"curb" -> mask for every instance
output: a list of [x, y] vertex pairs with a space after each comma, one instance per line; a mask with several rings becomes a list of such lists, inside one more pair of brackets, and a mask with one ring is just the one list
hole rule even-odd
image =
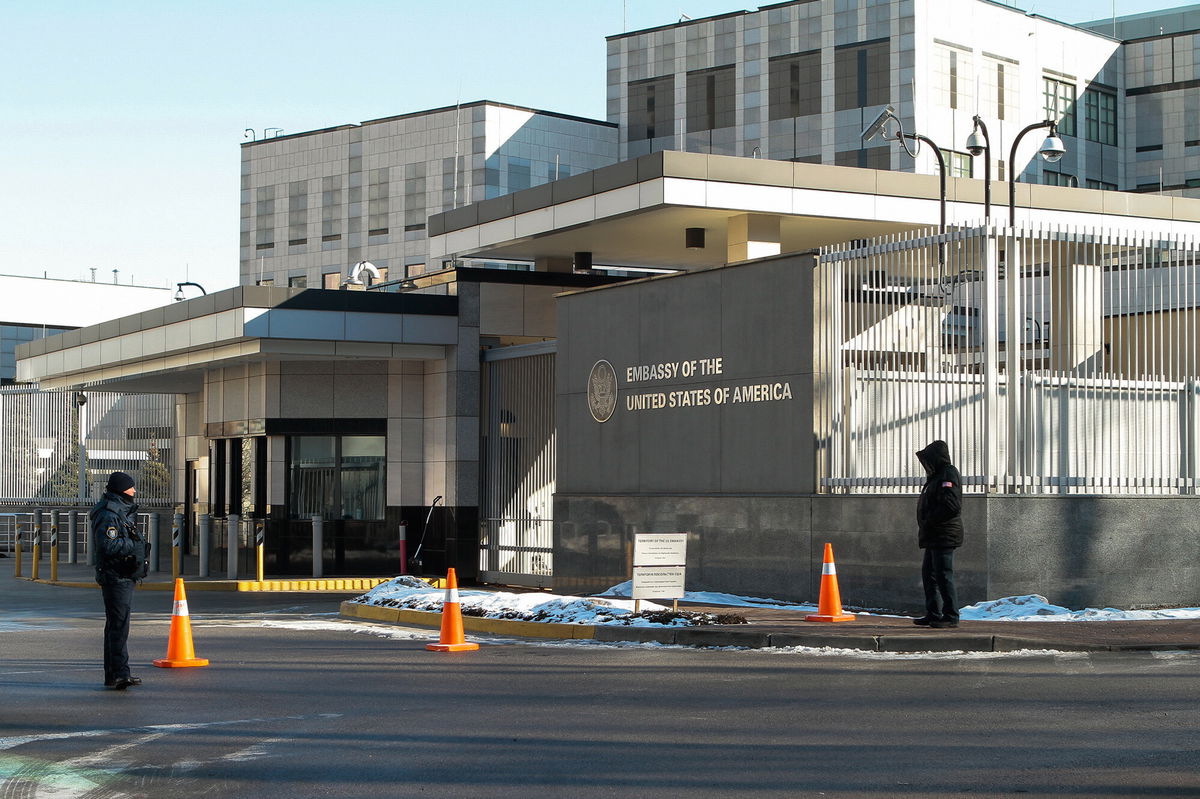
[[[347, 578], [272, 580], [257, 581], [253, 580], [198, 580], [190, 583], [184, 578], [188, 591], [257, 592], [278, 592], [339, 593], [368, 591], [392, 578], [380, 577], [376, 578]], [[33, 579], [28, 576], [14, 579], [41, 584], [63, 587], [99, 589], [99, 585], [93, 581], [80, 581]], [[174, 582], [154, 582], [141, 582], [136, 586], [136, 590], [151, 591], [174, 591]]]
[[[464, 629], [478, 633], [545, 639], [589, 639], [601, 642], [655, 643], [703, 648], [722, 647], [762, 648], [785, 647], [837, 648], [876, 652], [908, 653], [931, 652], [1010, 652], [1020, 650], [1043, 650], [1093, 652], [1116, 652], [1200, 650], [1200, 642], [1105, 644], [1051, 642], [1014, 635], [998, 635], [964, 632], [955, 634], [833, 635], [817, 630], [811, 632], [772, 632], [766, 630], [695, 627], [661, 628], [571, 624], [485, 618], [463, 615]], [[441, 613], [360, 604], [352, 601], [343, 601], [338, 614], [343, 618], [433, 628], [440, 627]]]

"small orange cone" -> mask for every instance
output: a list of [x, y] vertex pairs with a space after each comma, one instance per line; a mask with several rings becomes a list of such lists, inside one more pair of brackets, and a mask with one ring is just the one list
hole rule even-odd
[[458, 594], [457, 582], [455, 568], [449, 568], [447, 575], [446, 591], [443, 605], [439, 643], [426, 645], [427, 650], [444, 652], [478, 650], [479, 644], [465, 641], [463, 625]]
[[188, 609], [183, 579], [177, 577], [175, 584], [174, 603], [166, 658], [153, 660], [153, 666], [168, 668], [209, 666], [209, 660], [195, 657]]
[[818, 608], [818, 614], [806, 616], [805, 621], [814, 622], [838, 622], [853, 621], [855, 616], [843, 613], [840, 598], [832, 547], [830, 543], [825, 544]]

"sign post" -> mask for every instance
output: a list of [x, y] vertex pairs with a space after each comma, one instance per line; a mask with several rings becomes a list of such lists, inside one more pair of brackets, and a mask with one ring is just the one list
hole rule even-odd
[[666, 533], [635, 533], [634, 540], [632, 597], [635, 601], [634, 613], [640, 612], [640, 603], [643, 598], [673, 599], [673, 609], [678, 610], [678, 599], [684, 595], [687, 536], [686, 532]]

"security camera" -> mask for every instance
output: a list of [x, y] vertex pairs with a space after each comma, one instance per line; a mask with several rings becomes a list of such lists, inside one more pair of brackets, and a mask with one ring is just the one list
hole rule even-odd
[[864, 142], [869, 141], [882, 132], [888, 120], [895, 118], [895, 110], [893, 106], [887, 105], [867, 127], [862, 131], [861, 138]]
[[985, 152], [986, 146], [983, 136], [976, 130], [969, 135], [966, 144], [966, 149], [971, 156], [977, 156], [981, 155]]
[[1039, 149], [1039, 153], [1046, 162], [1051, 163], [1059, 161], [1065, 153], [1065, 147], [1061, 139], [1055, 135], [1051, 135], [1046, 138]]

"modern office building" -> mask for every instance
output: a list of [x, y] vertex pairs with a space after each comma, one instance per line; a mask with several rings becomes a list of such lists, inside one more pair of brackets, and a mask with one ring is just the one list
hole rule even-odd
[[[1173, 555], [1194, 536], [1200, 422], [1195, 415], [1200, 200], [1135, 190], [1142, 163], [1129, 97], [1129, 42], [982, 0], [811, 0], [610, 37], [608, 124], [483, 102], [243, 145], [241, 287], [22, 346], [18, 375], [58, 388], [178, 394], [181, 423], [174, 453], [175, 492], [187, 515], [260, 519], [267, 526], [268, 572], [291, 575], [312, 569], [311, 516], [326, 520], [325, 573], [396, 572], [401, 521], [430, 572], [452, 565], [485, 581], [590, 590], [624, 580], [634, 531], [689, 530], [689, 574], [707, 588], [811, 600], [823, 541], [833, 539], [860, 578], [842, 591], [855, 604], [912, 605], [911, 518], [920, 438], [951, 437], [967, 477], [972, 538], [963, 553], [964, 601], [1043, 584], [1063, 591], [1061, 600], [1134, 604], [1200, 598], [1195, 570]], [[946, 148], [947, 173], [936, 177], [928, 146], [913, 159], [893, 142], [863, 141], [860, 133], [890, 104], [897, 122]], [[1037, 157], [1041, 129], [1011, 158], [1018, 133], [1051, 117], [1066, 153], [1055, 163]], [[964, 151], [977, 112], [991, 135], [991, 185]], [[1169, 545], [1130, 568], [1143, 522], [1169, 532]], [[984, 226], [986, 198], [1003, 208], [1014, 167], [1014, 228]], [[355, 290], [365, 262], [387, 275], [373, 290]], [[1142, 96], [1190, 91], [1185, 85], [1138, 82]], [[1192, 11], [1162, 22], [1180, 44]], [[630, 270], [672, 272], [629, 281]]]
[[950, 176], [984, 177], [984, 159], [970, 157], [965, 143], [979, 114], [991, 136], [991, 176], [1004, 181], [1012, 167], [1009, 149], [1024, 126], [1047, 119], [1056, 121], [1067, 152], [1057, 164], [1030, 159], [1038, 143], [1030, 138], [1014, 162], [1022, 181], [1103, 189], [1193, 194], [1200, 182], [1200, 133], [1199, 64], [1193, 56], [1200, 6], [1072, 26], [989, 0], [809, 0], [784, 3], [608, 37], [608, 119], [619, 124], [621, 158], [667, 149], [937, 174], [937, 160], [927, 147], [914, 158], [879, 139], [864, 144], [859, 135], [884, 105], [894, 106], [908, 133], [925, 135], [941, 148]]
[[485, 101], [481, 101], [246, 143], [242, 147], [241, 228], [241, 284], [338, 289], [350, 264], [368, 260], [380, 273], [378, 281], [397, 280], [442, 268], [440, 263], [428, 263], [425, 224], [428, 215], [593, 170], [616, 161], [616, 124]]

